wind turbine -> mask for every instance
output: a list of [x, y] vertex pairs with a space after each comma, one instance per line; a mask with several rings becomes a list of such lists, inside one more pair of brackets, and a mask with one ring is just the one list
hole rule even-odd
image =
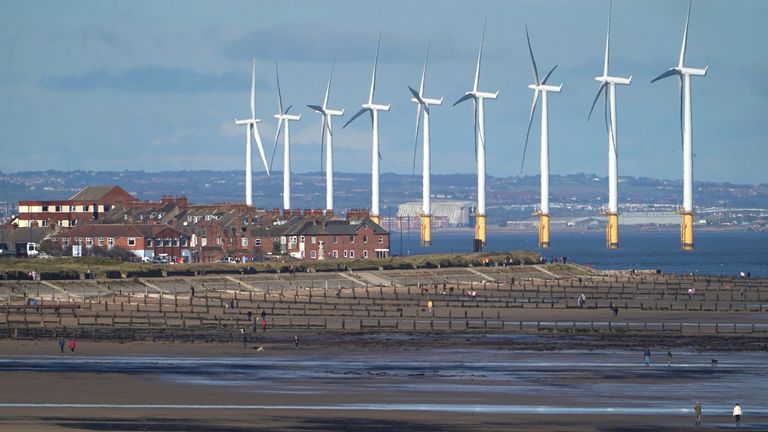
[[299, 121], [302, 115], [289, 115], [288, 113], [293, 105], [284, 110], [280, 85], [278, 65], [276, 63], [276, 77], [278, 93], [279, 112], [273, 116], [279, 120], [275, 138], [273, 151], [270, 166], [274, 160], [275, 153], [281, 130], [284, 129], [284, 145], [283, 168], [283, 210], [291, 210], [290, 191], [290, 153], [289, 130], [289, 121]]
[[411, 100], [417, 104], [416, 133], [415, 137], [414, 158], [415, 165], [416, 148], [418, 145], [418, 138], [421, 120], [422, 111], [424, 112], [423, 121], [423, 165], [422, 182], [423, 188], [421, 226], [421, 245], [431, 245], [431, 212], [430, 189], [430, 168], [431, 164], [430, 153], [430, 136], [429, 123], [430, 105], [441, 105], [443, 98], [437, 99], [426, 98], [424, 95], [425, 79], [429, 53], [428, 47], [418, 92], [409, 86], [409, 89], [413, 96]]
[[326, 188], [326, 210], [331, 213], [334, 207], [333, 202], [333, 147], [332, 140], [333, 136], [332, 132], [331, 123], [332, 116], [343, 116], [344, 109], [338, 110], [328, 109], [328, 104], [329, 94], [335, 61], [335, 57], [331, 69], [322, 106], [312, 105], [306, 105], [310, 108], [323, 116], [321, 135], [321, 172], [322, 170], [322, 161], [323, 151], [327, 141], [327, 150], [325, 154]]
[[692, 1], [690, 1], [688, 10], [678, 65], [663, 73], [651, 81], [652, 83], [665, 78], [676, 75], [679, 79], [680, 111], [683, 153], [683, 207], [677, 211], [682, 215], [681, 230], [681, 241], [683, 250], [693, 250], [693, 191], [692, 185], [693, 181], [692, 166], [692, 126], [691, 103], [691, 76], [706, 76], [708, 65], [703, 69], [691, 68], [684, 66], [688, 30]]
[[367, 103], [361, 105], [362, 109], [357, 112], [353, 117], [344, 124], [343, 129], [361, 115], [366, 112], [370, 113], [372, 125], [372, 189], [371, 220], [377, 224], [380, 224], [379, 203], [379, 166], [380, 158], [378, 128], [378, 111], [389, 111], [391, 105], [374, 104], [373, 99], [376, 82], [377, 65], [381, 38], [381, 33], [378, 40], [375, 59], [373, 68], [371, 84]]
[[525, 28], [527, 41], [532, 64], [534, 83], [528, 86], [534, 93], [530, 113], [521, 167], [522, 172], [530, 131], [540, 93], [542, 106], [541, 119], [540, 172], [541, 195], [540, 209], [536, 214], [540, 217], [539, 234], [539, 247], [548, 248], [550, 243], [549, 204], [549, 153], [548, 130], [548, 93], [553, 92], [557, 93], [561, 92], [562, 84], [558, 86], [548, 85], [547, 81], [557, 66], [556, 64], [546, 75], [543, 80], [539, 79], [537, 67], [532, 50], [527, 25]]
[[618, 235], [619, 220], [618, 205], [618, 164], [616, 100], [615, 95], [616, 85], [630, 85], [632, 77], [627, 78], [610, 76], [608, 72], [609, 66], [609, 49], [612, 2], [609, 7], [608, 27], [606, 39], [604, 67], [602, 76], [598, 76], [594, 79], [601, 83], [589, 113], [589, 119], [602, 92], [604, 99], [604, 117], [606, 117], [606, 127], [608, 134], [608, 176], [609, 194], [608, 207], [605, 215], [609, 217], [606, 229], [606, 244], [609, 249], [617, 249], [619, 244]]
[[475, 232], [473, 244], [473, 251], [477, 252], [481, 251], [486, 241], [486, 214], [485, 179], [486, 174], [485, 149], [484, 118], [484, 99], [497, 99], [499, 91], [494, 93], [478, 91], [483, 46], [486, 27], [487, 22], [483, 28], [474, 81], [472, 90], [468, 92], [454, 103], [454, 106], [467, 100], [472, 99], [474, 103], [474, 123], [475, 155], [477, 164], [478, 182], [478, 200], [475, 218], [476, 216]]
[[267, 164], [263, 147], [257, 125], [261, 120], [256, 118], [255, 113], [255, 60], [254, 58], [252, 72], [252, 84], [250, 98], [250, 105], [251, 115], [250, 119], [240, 120], [235, 119], [235, 125], [246, 125], [246, 157], [245, 180], [245, 200], [247, 206], [252, 206], [252, 167], [251, 144], [251, 135], [253, 134], [263, 163], [268, 176], [269, 174], [269, 167]]

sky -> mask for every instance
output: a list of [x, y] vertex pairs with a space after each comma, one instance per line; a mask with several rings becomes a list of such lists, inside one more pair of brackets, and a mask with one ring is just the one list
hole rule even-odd
[[[532, 71], [523, 28], [527, 24], [540, 75], [557, 65], [549, 84], [563, 84], [562, 94], [549, 94], [550, 170], [552, 174], [592, 173], [606, 175], [608, 146], [601, 103], [589, 123], [586, 118], [599, 85], [593, 77], [601, 75], [609, 0], [448, 1], [444, 0], [365, 2], [349, 0], [309, 1], [74, 1], [0, 2], [0, 171], [57, 170], [243, 170], [246, 131], [233, 120], [247, 117], [252, 58], [257, 68], [256, 112], [269, 160], [273, 151], [277, 106], [275, 65], [279, 62], [283, 99], [302, 120], [291, 123], [292, 171], [319, 172], [321, 117], [305, 105], [321, 104], [332, 60], [337, 56], [329, 106], [346, 110], [343, 119], [334, 118], [335, 171], [371, 172], [371, 125], [366, 116], [340, 128], [366, 101], [377, 38], [382, 35], [375, 103], [391, 103], [391, 111], [380, 113], [381, 165], [382, 172], [413, 173], [416, 107], [406, 86], [418, 87], [426, 49], [431, 47], [425, 94], [445, 101], [430, 111], [433, 173], [475, 173], [472, 103], [451, 105], [471, 87], [483, 23], [487, 24], [480, 90], [500, 92], [498, 100], [485, 102], [488, 174], [498, 176], [519, 175], [532, 95]], [[685, 66], [710, 68], [706, 77], [692, 77], [694, 180], [768, 184], [768, 79], [768, 2], [757, 0], [694, 0]], [[675, 77], [650, 84], [652, 79], [677, 63], [688, 4], [686, 0], [615, 0], [613, 7], [610, 74], [633, 77], [631, 85], [618, 87], [619, 174], [679, 180], [682, 175], [678, 88]], [[538, 175], [540, 120], [537, 110], [522, 174]], [[281, 170], [282, 148], [278, 147], [272, 168]], [[255, 157], [255, 171], [265, 169]]]

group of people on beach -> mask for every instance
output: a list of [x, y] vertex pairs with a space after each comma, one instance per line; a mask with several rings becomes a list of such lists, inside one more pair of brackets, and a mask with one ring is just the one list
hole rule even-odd
[[[732, 415], [737, 426], [740, 427], [743, 414], [742, 408], [739, 403], [736, 403], [732, 410]], [[695, 422], [695, 426], [701, 426], [702, 416], [702, 406], [701, 402], [697, 400], [694, 406]]]
[[[62, 335], [58, 340], [58, 345], [62, 354], [64, 353], [64, 351], [66, 344], [65, 338]], [[74, 338], [70, 340], [69, 344], [69, 348], [72, 353], [74, 353], [76, 348], [76, 342]]]

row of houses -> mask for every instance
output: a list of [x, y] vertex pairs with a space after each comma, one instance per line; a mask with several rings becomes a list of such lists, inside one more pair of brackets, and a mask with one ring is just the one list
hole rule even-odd
[[322, 260], [327, 259], [381, 259], [389, 256], [389, 233], [370, 219], [366, 210], [350, 210], [343, 219], [332, 213], [318, 210], [288, 211], [258, 209], [241, 204], [191, 205], [185, 197], [163, 197], [159, 202], [139, 201], [118, 186], [91, 186], [80, 191], [69, 200], [51, 201], [20, 201], [19, 214], [2, 232], [28, 229], [45, 230], [49, 251], [66, 255], [79, 255], [117, 248], [128, 251], [138, 259], [148, 259], [159, 256], [173, 260], [195, 262], [215, 262], [230, 257], [240, 261], [260, 260], [273, 256], [289, 256], [300, 259]]

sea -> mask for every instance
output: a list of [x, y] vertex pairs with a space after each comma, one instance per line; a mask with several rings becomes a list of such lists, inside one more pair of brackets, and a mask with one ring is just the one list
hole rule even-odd
[[[551, 247], [544, 249], [538, 247], [537, 232], [488, 231], [486, 252], [503, 252], [521, 250], [530, 250], [538, 253], [546, 259], [566, 257], [568, 261], [601, 269], [659, 270], [666, 273], [735, 276], [742, 272], [749, 273], [754, 277], [768, 277], [768, 232], [705, 231], [699, 229], [695, 234], [695, 248], [691, 251], [684, 251], [680, 248], [678, 231], [639, 231], [623, 230], [620, 235], [620, 249], [610, 250], [605, 247], [605, 233], [601, 230], [580, 232], [551, 232]], [[412, 255], [436, 253], [467, 253], [472, 251], [473, 232], [469, 230], [433, 231], [433, 244], [428, 247], [420, 246], [419, 232], [391, 232], [391, 255]]]

